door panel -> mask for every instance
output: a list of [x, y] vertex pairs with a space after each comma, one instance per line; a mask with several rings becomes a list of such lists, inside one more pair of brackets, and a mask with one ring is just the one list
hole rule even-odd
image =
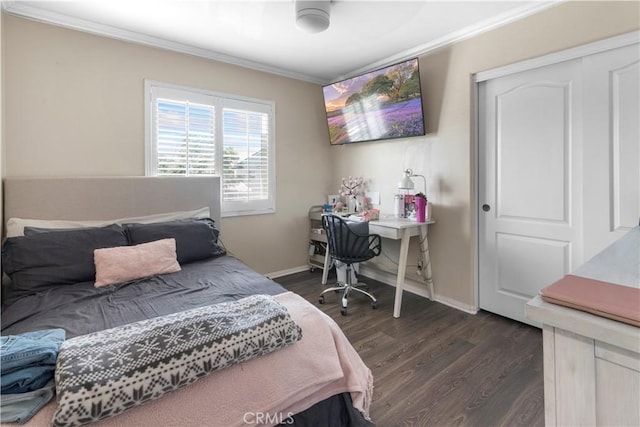
[[612, 95], [612, 131], [613, 161], [612, 165], [613, 179], [613, 230], [628, 229], [638, 224], [638, 211], [640, 204], [640, 170], [639, 166], [640, 152], [640, 110], [639, 105], [640, 81], [639, 62], [635, 62], [612, 71], [611, 91]]
[[497, 238], [497, 287], [499, 292], [511, 294], [524, 297], [527, 302], [530, 298], [530, 290], [541, 283], [550, 283], [563, 275], [569, 266], [570, 242], [561, 241], [498, 233]]
[[585, 83], [584, 100], [584, 164], [585, 168], [584, 229], [584, 255], [586, 260], [622, 236], [632, 227], [637, 226], [640, 215], [640, 119], [640, 47], [636, 44], [585, 57], [582, 62]]
[[537, 221], [553, 221], [566, 223], [568, 218], [566, 201], [567, 187], [566, 178], [568, 145], [569, 145], [568, 118], [570, 114], [570, 82], [564, 82], [556, 85], [540, 82], [519, 86], [503, 94], [496, 94], [497, 109], [496, 114], [496, 178], [497, 214], [498, 218], [512, 217]]

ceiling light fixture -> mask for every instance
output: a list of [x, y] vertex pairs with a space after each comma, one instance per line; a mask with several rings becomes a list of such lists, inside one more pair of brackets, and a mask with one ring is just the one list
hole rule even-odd
[[330, 6], [331, 0], [294, 0], [296, 16], [296, 24], [297, 28], [305, 32], [312, 33], [316, 33], [324, 31], [330, 26]]

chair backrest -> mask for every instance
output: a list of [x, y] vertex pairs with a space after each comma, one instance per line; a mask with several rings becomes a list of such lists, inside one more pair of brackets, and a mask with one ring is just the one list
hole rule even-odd
[[327, 235], [329, 254], [335, 259], [349, 264], [366, 261], [380, 254], [381, 248], [381, 239], [379, 235], [368, 233], [368, 223], [348, 222], [341, 217], [336, 215], [323, 215], [322, 218], [323, 227]]

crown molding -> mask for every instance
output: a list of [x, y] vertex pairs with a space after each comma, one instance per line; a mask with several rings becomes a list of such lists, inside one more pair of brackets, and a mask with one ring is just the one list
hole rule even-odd
[[505, 12], [490, 19], [482, 21], [426, 43], [406, 50], [394, 55], [355, 70], [347, 74], [337, 77], [332, 81], [338, 81], [374, 70], [378, 69], [420, 56], [444, 47], [473, 37], [535, 14], [567, 1], [567, 0], [547, 0], [543, 1], [537, 1], [531, 4], [524, 5], [511, 11]]
[[272, 74], [318, 84], [325, 84], [326, 80], [276, 67], [275, 67], [233, 56], [219, 53], [209, 50], [171, 41], [165, 39], [94, 22], [73, 17], [55, 12], [44, 10], [16, 0], [2, 0], [2, 8], [6, 13], [16, 16], [79, 31], [106, 37], [182, 53]]
[[75, 30], [120, 40], [173, 51], [281, 76], [322, 85], [347, 78], [423, 55], [431, 51], [453, 44], [537, 13], [568, 0], [559, 0], [537, 1], [451, 33], [427, 43], [408, 49], [365, 66], [343, 75], [327, 80], [225, 54], [172, 41], [165, 39], [73, 17], [67, 15], [41, 9], [17, 0], [0, 0], [3, 11], [12, 15]]

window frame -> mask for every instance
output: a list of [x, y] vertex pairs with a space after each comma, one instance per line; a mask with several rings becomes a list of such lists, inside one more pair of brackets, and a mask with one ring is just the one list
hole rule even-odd
[[[202, 89], [145, 79], [144, 84], [145, 108], [145, 176], [159, 176], [157, 166], [158, 162], [157, 143], [156, 139], [154, 94], [173, 95], [170, 99], [183, 100], [188, 98], [202, 104], [212, 105], [215, 110], [215, 126], [214, 130], [215, 158], [214, 164], [215, 176], [220, 176], [220, 201], [222, 217], [229, 217], [275, 213], [276, 207], [275, 138], [275, 103], [271, 101], [228, 94]], [[262, 200], [246, 201], [224, 201], [224, 178], [223, 159], [224, 147], [223, 124], [223, 109], [228, 105], [252, 105], [256, 108], [243, 110], [264, 113], [268, 115], [268, 134], [267, 149], [268, 185], [267, 198]]]

